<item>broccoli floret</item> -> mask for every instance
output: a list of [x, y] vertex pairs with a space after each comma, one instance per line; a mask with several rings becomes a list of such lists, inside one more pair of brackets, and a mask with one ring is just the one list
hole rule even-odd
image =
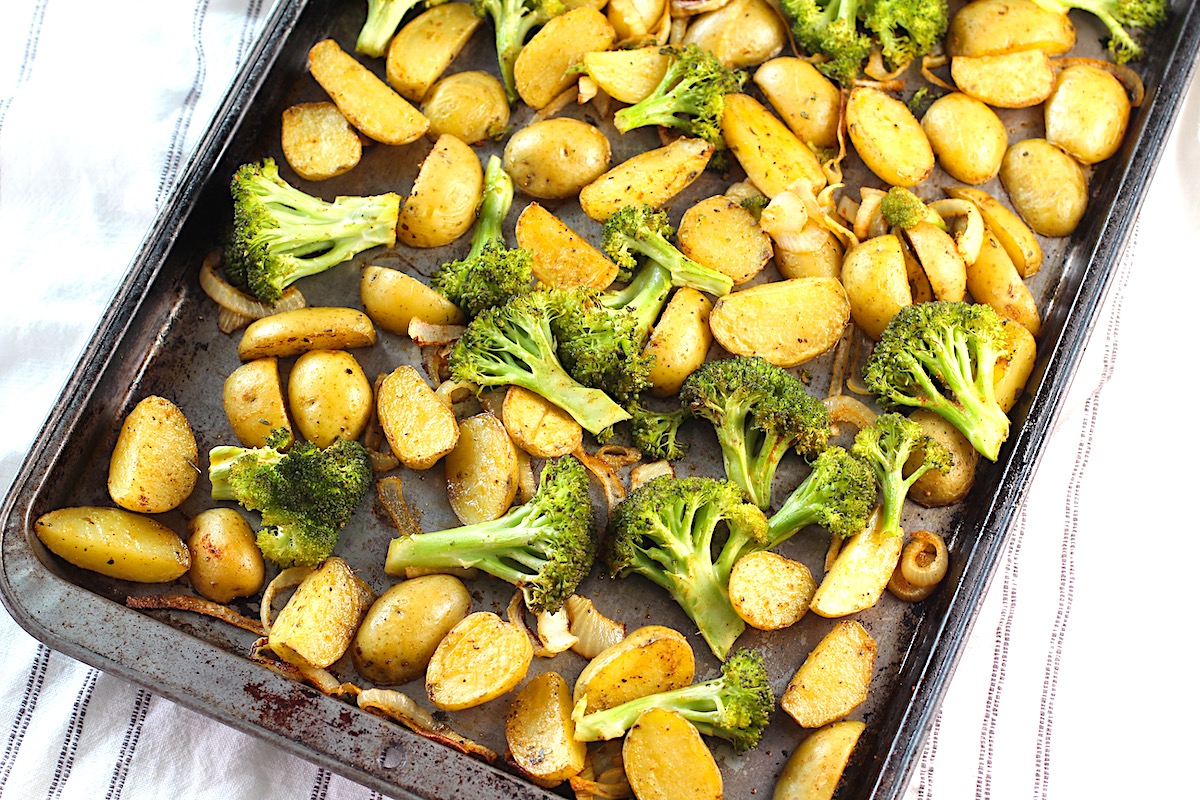
[[770, 203], [770, 199], [763, 195], [751, 195], [740, 200], [739, 204], [753, 215], [756, 221], [761, 221], [762, 213], [765, 208]]
[[817, 457], [808, 476], [791, 494], [776, 513], [768, 519], [768, 549], [774, 548], [808, 525], [819, 524], [835, 536], [843, 539], [860, 532], [866, 525], [876, 502], [877, 489], [874, 475], [865, 461], [849, 453], [842, 447], [834, 445], [829, 447]]
[[644, 255], [669, 271], [673, 285], [689, 287], [718, 296], [723, 296], [731, 290], [733, 282], [730, 277], [719, 271], [705, 266], [687, 257], [668, 240], [674, 233], [665, 211], [658, 211], [645, 204], [630, 204], [622, 207], [605, 221], [602, 237], [602, 248], [622, 269], [632, 270], [636, 267], [638, 254]]
[[636, 398], [626, 404], [626, 408], [632, 416], [632, 425], [631, 430], [633, 446], [641, 451], [643, 455], [653, 459], [678, 460], [686, 454], [689, 444], [679, 438], [679, 428], [690, 415], [685, 407], [666, 412], [659, 412], [645, 407]]
[[[879, 416], [872, 425], [859, 431], [852, 447], [852, 453], [869, 465], [881, 490], [882, 500], [880, 534], [903, 535], [900, 519], [904, 501], [910, 488], [923, 474], [931, 469], [945, 471], [953, 464], [953, 456], [946, 448], [931, 437], [924, 434], [919, 424], [894, 411]], [[904, 473], [909, 457], [915, 453], [921, 453], [922, 464], [905, 477]]]
[[487, 309], [473, 320], [452, 348], [449, 358], [449, 366], [454, 380], [471, 382], [481, 386], [517, 385], [540, 395], [569, 413], [585, 429], [594, 434], [599, 434], [619, 422], [629, 419], [629, 414], [601, 390], [584, 386], [572, 378], [564, 369], [557, 355], [557, 344], [552, 328], [555, 320], [572, 301], [572, 295], [558, 290], [540, 290], [517, 296], [503, 305]]
[[596, 544], [587, 474], [581, 462], [569, 455], [549, 462], [542, 473], [538, 490], [529, 502], [513, 508], [497, 519], [430, 533], [403, 535], [390, 541], [385, 568], [390, 575], [403, 574], [406, 567], [476, 567], [523, 590], [527, 606], [536, 613], [557, 612], [590, 571], [595, 558]]
[[945, 33], [950, 18], [947, 0], [870, 0], [864, 4], [861, 12], [864, 26], [873, 33], [880, 45], [881, 54], [890, 66], [897, 68], [931, 52]]
[[769, 724], [775, 701], [762, 655], [753, 650], [739, 649], [722, 666], [720, 677], [677, 689], [647, 695], [607, 709], [585, 714], [586, 695], [576, 705], [573, 715], [576, 741], [610, 740], [621, 737], [629, 730], [644, 711], [654, 708], [672, 710], [686, 718], [703, 734], [729, 740], [739, 752], [756, 747]]
[[371, 57], [379, 57], [384, 54], [392, 37], [396, 32], [406, 13], [418, 4], [421, 0], [367, 0], [367, 16], [356, 43], [356, 51]]
[[369, 490], [373, 479], [372, 465], [364, 447], [356, 441], [338, 440], [324, 450], [309, 442], [299, 442], [284, 453], [270, 445], [259, 448], [219, 446], [210, 451], [209, 475], [214, 499], [236, 501], [248, 510], [261, 512], [263, 525], [257, 536], [257, 542], [265, 557], [280, 567], [315, 566], [331, 554], [337, 542], [338, 534]]
[[495, 31], [495, 42], [502, 79], [510, 105], [516, 104], [518, 97], [515, 86], [514, 67], [517, 58], [523, 48], [530, 31], [568, 10], [568, 6], [561, 0], [473, 0], [473, 9], [479, 17], [491, 17]]
[[284, 289], [300, 278], [320, 273], [371, 247], [395, 244], [400, 198], [394, 193], [366, 197], [346, 196], [329, 203], [298, 190], [281, 179], [274, 159], [266, 158], [261, 164], [251, 163], [239, 168], [231, 183], [234, 211], [233, 229], [225, 251], [225, 270], [231, 282], [268, 304], [277, 303]]
[[659, 50], [671, 59], [662, 79], [648, 96], [634, 104], [618, 111], [614, 116], [614, 125], [622, 133], [641, 127], [654, 125], [674, 128], [724, 149], [725, 143], [721, 133], [721, 119], [726, 94], [740, 92], [745, 82], [747, 73], [726, 67], [707, 49], [694, 44], [665, 47]]
[[471, 249], [463, 259], [443, 264], [432, 277], [433, 288], [459, 307], [471, 319], [487, 308], [500, 305], [515, 296], [530, 291], [532, 280], [532, 255], [524, 249], [507, 247], [503, 237], [502, 226], [513, 202], [514, 186], [499, 157], [490, 156], [485, 173], [484, 189], [478, 217], [473, 233]]
[[823, 4], [818, 0], [782, 0], [782, 8], [792, 24], [792, 28], [797, 44], [811, 55], [823, 55], [828, 60], [814, 65], [824, 74], [846, 87], [853, 84], [870, 54], [873, 44], [870, 36], [858, 29], [858, 17], [865, 0], [830, 0]]
[[[615, 578], [637, 572], [669, 592], [693, 621], [715, 655], [723, 661], [745, 625], [732, 606], [728, 592], [728, 579], [733, 566], [741, 556], [765, 546], [768, 522], [760, 508], [744, 501], [741, 490], [732, 482], [703, 477], [676, 478], [665, 476], [653, 479], [632, 492], [613, 510], [603, 548], [604, 558]], [[713, 552], [717, 528], [723, 520], [729, 532], [716, 557]]]
[[1153, 28], [1166, 21], [1168, 10], [1167, 0], [1034, 0], [1043, 9], [1056, 13], [1066, 14], [1072, 9], [1084, 10], [1099, 18], [1109, 31], [1108, 48], [1117, 64], [1122, 64], [1143, 58], [1144, 49], [1126, 29]]
[[922, 222], [929, 222], [943, 229], [947, 226], [938, 212], [927, 206], [923, 200], [907, 188], [892, 186], [882, 200], [880, 206], [880, 213], [889, 227], [905, 229], [911, 228]]
[[681, 389], [680, 398], [693, 416], [708, 420], [715, 427], [727, 477], [744, 490], [752, 502], [764, 509], [770, 505], [772, 481], [779, 463], [790, 448], [795, 447], [802, 455], [814, 455], [826, 447], [831, 431], [828, 412], [819, 400], [808, 394], [802, 382], [791, 373], [758, 357], [737, 356], [708, 362], [687, 377]]
[[1001, 318], [990, 306], [965, 302], [936, 301], [913, 304], [900, 310], [888, 324], [865, 364], [864, 379], [866, 387], [888, 407], [924, 407], [940, 415], [957, 428], [983, 456], [994, 462], [1009, 431], [1010, 421], [995, 396], [994, 377], [997, 363], [1008, 355], [1010, 347]]

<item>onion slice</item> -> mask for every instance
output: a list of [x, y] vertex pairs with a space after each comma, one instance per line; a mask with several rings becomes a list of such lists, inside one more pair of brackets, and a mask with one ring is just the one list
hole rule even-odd
[[306, 577], [314, 571], [314, 567], [292, 567], [282, 571], [270, 581], [263, 593], [260, 605], [260, 611], [262, 627], [265, 635], [269, 635], [272, 621], [272, 608], [275, 597], [281, 592], [299, 585]]
[[221, 252], [214, 250], [203, 260], [199, 277], [200, 286], [207, 296], [226, 312], [217, 318], [221, 333], [230, 333], [256, 319], [306, 306], [306, 300], [295, 287], [288, 287], [276, 305], [268, 305], [231, 285], [217, 274], [216, 269], [221, 260]]
[[358, 693], [357, 700], [359, 708], [398, 722], [419, 735], [447, 746], [461, 753], [481, 758], [489, 764], [498, 761], [498, 754], [489, 748], [463, 736], [445, 724], [437, 721], [432, 715], [404, 693], [391, 689], [367, 688]]
[[242, 615], [226, 606], [204, 599], [189, 595], [165, 594], [163, 595], [137, 596], [128, 596], [125, 603], [127, 607], [142, 610], [178, 610], [202, 614], [238, 627], [263, 637], [266, 633], [261, 623]]
[[565, 607], [569, 620], [571, 633], [578, 639], [571, 649], [578, 654], [590, 660], [609, 647], [623, 640], [626, 634], [626, 626], [601, 614], [590, 599], [575, 594], [567, 600]]

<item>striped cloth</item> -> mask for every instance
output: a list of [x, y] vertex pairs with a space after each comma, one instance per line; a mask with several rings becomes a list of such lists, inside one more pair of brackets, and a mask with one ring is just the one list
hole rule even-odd
[[[1192, 411], [1185, 343], [1193, 333], [1190, 301], [1200, 297], [1200, 90], [1193, 86], [1023, 512], [909, 791], [910, 800], [978, 798], [1179, 797], [1192, 785], [1185, 768], [1196, 746], [1197, 699], [1185, 629], [1195, 567], [1200, 562], [1194, 480], [1177, 443], [1190, 442], [1190, 431], [1172, 429]], [[27, 447], [263, 20], [264, 0], [185, 0], [169, 3], [28, 0], [0, 4], [0, 276], [0, 420], [0, 492], [9, 486]], [[0, 798], [220, 798], [365, 800], [379, 795], [43, 646], [0, 611]]]

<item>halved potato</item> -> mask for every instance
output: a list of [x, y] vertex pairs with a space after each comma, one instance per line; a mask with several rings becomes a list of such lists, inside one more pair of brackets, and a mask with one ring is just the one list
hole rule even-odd
[[732, 152], [753, 184], [767, 197], [772, 198], [800, 179], [808, 180], [815, 194], [826, 186], [825, 175], [815, 154], [797, 135], [757, 100], [746, 94], [734, 93], [726, 96], [721, 121], [722, 134]]
[[775, 785], [772, 800], [832, 800], [846, 766], [858, 740], [865, 728], [865, 723], [855, 720], [843, 720], [826, 725], [808, 735], [788, 759]]
[[959, 91], [994, 108], [1026, 108], [1045, 101], [1053, 91], [1055, 79], [1053, 67], [1047, 54], [1040, 50], [1026, 50], [996, 55], [967, 57], [963, 56], [951, 58], [951, 75]]
[[1033, 0], [977, 0], [960, 8], [951, 19], [946, 36], [946, 50], [950, 56], [976, 56], [995, 55], [1024, 50], [1037, 49], [1052, 55], [1060, 55], [1068, 52], [1074, 47], [1076, 39], [1075, 30], [1067, 14], [1046, 10]]
[[416, 369], [407, 365], [402, 365], [389, 374], [379, 386], [377, 404], [379, 420], [392, 451], [402, 463], [413, 469], [427, 469], [433, 466], [440, 458], [453, 450], [459, 439], [459, 428], [452, 409], [438, 397]]
[[483, 167], [479, 157], [470, 146], [455, 136], [446, 134], [439, 137], [432, 150], [422, 163], [411, 192], [403, 204], [397, 226], [397, 238], [410, 246], [426, 248], [439, 247], [450, 243], [472, 228], [476, 219], [476, 211], [483, 194]]
[[312, 181], [321, 181], [346, 173], [360, 162], [362, 151], [362, 142], [358, 133], [333, 102], [313, 102], [297, 104], [285, 109], [282, 116], [281, 145], [285, 159], [289, 165], [301, 178]]
[[587, 73], [603, 91], [619, 102], [633, 105], [651, 94], [662, 80], [671, 59], [659, 46], [648, 47], [590, 52], [584, 55], [583, 62]]
[[964, 299], [967, 281], [966, 264], [952, 237], [942, 229], [928, 222], [923, 221], [905, 231], [905, 235], [926, 275], [936, 299], [956, 302]]
[[430, 120], [429, 136], [436, 139], [444, 135], [452, 135], [471, 145], [502, 138], [508, 128], [511, 111], [503, 85], [498, 78], [484, 71], [469, 70], [451, 74], [436, 82], [426, 94], [421, 107], [422, 111]]
[[872, 676], [877, 648], [876, 642], [858, 621], [840, 621], [822, 639], [812, 651], [790, 681], [781, 700], [781, 707], [803, 728], [817, 728], [844, 717], [865, 701]]
[[735, 285], [748, 281], [760, 272], [773, 255], [771, 238], [764, 232], [752, 214], [737, 202], [720, 194], [700, 201], [690, 206], [682, 216], [677, 234], [679, 248], [685, 255], [702, 264], [727, 275], [733, 279]]
[[899, 560], [904, 537], [890, 533], [880, 531], [878, 511], [876, 512], [863, 531], [848, 538], [843, 544], [833, 564], [821, 581], [810, 605], [810, 610], [821, 616], [829, 618], [843, 617], [872, 607], [879, 600]]
[[456, 711], [477, 706], [501, 696], [516, 687], [525, 676], [533, 659], [533, 648], [528, 634], [522, 629], [490, 612], [476, 612], [469, 615], [451, 629], [435, 650], [426, 672], [426, 690], [432, 702], [441, 710]]
[[107, 482], [109, 495], [117, 505], [129, 510], [144, 513], [161, 513], [178, 507], [193, 491], [199, 474], [197, 445], [190, 423], [180, 408], [168, 399], [158, 396], [149, 396], [139, 401], [123, 422], [110, 458]]
[[377, 76], [347, 53], [332, 39], [326, 39], [314, 45], [309, 52], [309, 68], [311, 73], [350, 123], [368, 137], [384, 144], [399, 145], [407, 144], [423, 137], [429, 125], [428, 119]]
[[681, 192], [702, 174], [714, 151], [714, 147], [704, 140], [682, 137], [660, 148], [640, 153], [612, 168], [580, 191], [579, 200], [583, 211], [594, 220], [603, 222], [617, 210], [627, 205], [645, 204], [658, 208]]
[[505, 427], [495, 415], [486, 412], [462, 420], [458, 425], [459, 439], [453, 450], [446, 455], [445, 466], [448, 499], [451, 509], [464, 525], [496, 519], [508, 510], [516, 496], [519, 476], [516, 448]]
[[627, 733], [622, 749], [622, 759], [626, 777], [637, 800], [720, 800], [723, 796], [723, 779], [714, 757], [694, 725], [676, 711], [653, 707], [642, 713]]
[[847, 131], [857, 153], [873, 173], [892, 186], [911, 187], [921, 182], [932, 172], [935, 162], [934, 154], [926, 133], [906, 105], [880, 89], [866, 86], [856, 86], [850, 93], [846, 109]]
[[339, 307], [306, 307], [276, 314], [256, 320], [247, 327], [238, 345], [238, 356], [244, 362], [266, 357], [282, 358], [320, 349], [348, 349], [373, 345], [376, 340], [376, 332], [368, 316], [356, 309]]
[[1058, 146], [1044, 139], [1033, 138], [1018, 142], [1010, 147], [1003, 160], [1000, 172], [1001, 181], [1019, 215], [1033, 231], [1049, 237], [1065, 237], [1073, 232], [1086, 211], [1088, 199], [1087, 174], [1077, 160]]
[[689, 685], [695, 675], [695, 657], [690, 645], [682, 634], [665, 626], [651, 625], [635, 630], [618, 643], [601, 652], [584, 667], [574, 686], [573, 706], [586, 699], [585, 713], [610, 708], [640, 697]]
[[360, 282], [360, 296], [365, 312], [377, 326], [391, 333], [406, 336], [413, 318], [435, 325], [458, 324], [464, 322], [464, 315], [460, 309], [431, 287], [421, 281], [398, 270], [377, 266], [368, 266], [363, 271]]
[[682, 40], [683, 45], [694, 44], [712, 52], [719, 62], [730, 68], [741, 69], [758, 65], [779, 54], [788, 43], [788, 29], [783, 18], [767, 0], [729, 0], [720, 6], [690, 19]]
[[430, 88], [442, 75], [450, 64], [466, 45], [475, 31], [482, 23], [482, 18], [475, 14], [470, 3], [460, 2], [447, 2], [429, 7], [400, 29], [390, 42], [386, 58], [386, 74], [388, 83], [402, 96], [413, 102], [421, 102]]
[[680, 287], [673, 295], [653, 328], [644, 352], [655, 357], [649, 374], [651, 395], [658, 397], [669, 397], [677, 393], [685, 379], [702, 365], [712, 344], [713, 336], [710, 325], [713, 303], [700, 292], [689, 287]]
[[534, 678], [520, 691], [510, 707], [506, 720], [505, 735], [512, 763], [521, 771], [541, 786], [552, 787], [580, 773], [583, 769], [587, 753], [587, 743], [574, 740], [574, 722], [572, 718], [571, 692], [564, 678], [556, 672], [548, 671]]
[[967, 288], [973, 300], [989, 305], [1003, 317], [1015, 320], [1036, 336], [1040, 329], [1040, 315], [1031, 291], [1025, 284], [1012, 261], [994, 233], [989, 230], [985, 232], [984, 243], [975, 262], [967, 267]]
[[[908, 418], [919, 424], [923, 432], [945, 447], [952, 455], [952, 464], [945, 472], [935, 469], [928, 470], [913, 484], [908, 493], [908, 498], [926, 507], [941, 507], [953, 504], [964, 498], [972, 485], [980, 455], [961, 432], [941, 416], [927, 409], [915, 409]], [[923, 453], [914, 452], [905, 465], [905, 473], [909, 474], [924, 462]]]
[[536, 393], [517, 386], [512, 386], [507, 389], [502, 408], [503, 425], [518, 447], [533, 456], [541, 458], [556, 458], [576, 451], [582, 445], [582, 428], [569, 414]]
[[527, 205], [518, 217], [516, 225], [517, 245], [531, 253], [533, 274], [538, 281], [554, 288], [569, 288], [577, 286], [586, 286], [597, 289], [605, 289], [614, 281], [619, 271], [617, 265], [543, 206], [535, 202]]
[[352, 354], [340, 350], [318, 350], [302, 354], [293, 365], [288, 377], [288, 399], [290, 412], [303, 438], [323, 448], [329, 446], [338, 439], [357, 440], [363, 433], [371, 417], [373, 396], [371, 383]]
[[778, 366], [789, 367], [800, 365], [825, 352], [837, 342], [850, 319], [851, 305], [841, 281], [831, 278], [812, 277], [791, 279], [762, 284], [721, 297], [714, 307], [709, 320], [714, 338], [728, 351], [737, 355], [758, 356]]
[[849, 301], [851, 315], [856, 326], [874, 340], [878, 340], [888, 323], [899, 310], [913, 302], [904, 250], [898, 237], [891, 233], [865, 240], [848, 251], [842, 261], [841, 280]]
[[247, 362], [236, 369], [228, 376], [223, 386], [223, 405], [227, 418], [241, 445], [248, 447], [261, 447], [266, 445], [268, 436], [275, 430], [282, 429], [287, 432], [288, 440], [283, 444], [289, 444], [291, 437], [291, 425], [287, 415], [277, 358], [267, 357]]
[[998, 404], [1007, 412], [1011, 410], [1022, 393], [1035, 365], [1036, 355], [1036, 340], [1027, 328], [1012, 320], [1004, 320], [1005, 330], [1007, 334], [1009, 349], [1007, 357], [998, 362], [994, 377], [994, 387]]
[[754, 71], [753, 80], [788, 126], [802, 141], [816, 147], [831, 148], [837, 146], [841, 98], [838, 88], [809, 62], [798, 57], [787, 56], [771, 59]]
[[1043, 260], [1043, 253], [1036, 236], [1020, 217], [986, 191], [971, 187], [948, 187], [944, 190], [952, 198], [969, 200], [977, 206], [987, 228], [992, 232], [1008, 254], [1021, 277], [1026, 279], [1037, 273]]
[[535, 109], [540, 109], [548, 105], [554, 98], [577, 82], [580, 74], [576, 69], [587, 53], [608, 50], [616, 39], [614, 28], [601, 12], [586, 5], [551, 18], [521, 49], [514, 66], [514, 77], [517, 93], [526, 104]]
[[743, 557], [734, 565], [729, 578], [729, 595], [735, 611], [750, 626], [760, 630], [779, 630], [797, 623], [808, 610], [816, 585], [811, 573], [804, 564], [770, 551], [759, 551]]
[[155, 519], [118, 508], [82, 506], [58, 509], [47, 513], [38, 518], [34, 526], [34, 533], [50, 551], [74, 566], [122, 580], [146, 583], [172, 582], [187, 572], [190, 566], [189, 551], [181, 536]]
[[530, 196], [541, 199], [564, 199], [578, 195], [582, 188], [596, 179], [610, 167], [611, 145], [601, 130], [585, 122], [570, 118], [553, 118], [527, 124], [511, 136], [504, 150], [504, 167], [511, 177], [517, 189]]
[[271, 626], [268, 641], [269, 648], [286, 662], [299, 666], [329, 667], [342, 657], [350, 645], [360, 621], [375, 597], [374, 593], [366, 583], [357, 577], [345, 561], [336, 556], [327, 559], [303, 580]]

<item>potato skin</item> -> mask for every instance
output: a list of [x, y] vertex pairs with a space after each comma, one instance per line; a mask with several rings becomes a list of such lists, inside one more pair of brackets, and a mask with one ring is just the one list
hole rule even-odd
[[228, 508], [212, 508], [197, 514], [189, 523], [189, 536], [187, 542], [190, 558], [189, 578], [193, 587], [201, 596], [218, 603], [228, 603], [236, 598], [252, 596], [262, 589], [265, 573], [264, 559], [256, 544], [254, 531], [238, 511]]
[[504, 150], [504, 167], [520, 190], [527, 195], [540, 199], [563, 199], [577, 195], [583, 187], [595, 180], [610, 167], [611, 149], [608, 139], [598, 128], [584, 122], [569, 118], [554, 118], [533, 123], [522, 128], [513, 134]]
[[467, 43], [476, 29], [482, 24], [482, 18], [473, 13], [470, 4], [449, 2], [430, 7], [402, 27], [389, 44], [386, 56], [386, 81], [402, 96], [411, 102], [421, 102], [429, 90]]
[[912, 296], [908, 281], [906, 264], [900, 240], [892, 233], [863, 241], [846, 253], [842, 264], [841, 279], [850, 302], [851, 317], [856, 325], [873, 339], [878, 340], [887, 324], [900, 309], [912, 303]]
[[950, 21], [946, 37], [946, 51], [951, 56], [974, 56], [995, 55], [1022, 50], [1039, 49], [1050, 55], [1060, 55], [1072, 49], [1076, 40], [1075, 29], [1067, 15], [1044, 10], [1032, 0], [976, 0], [960, 8]]
[[465, 71], [452, 74], [441, 79], [426, 93], [421, 110], [430, 120], [429, 136], [439, 138], [443, 135], [452, 135], [472, 145], [500, 136], [507, 127], [510, 117], [510, 110], [503, 86], [497, 78], [483, 71]]
[[614, 28], [600, 11], [587, 6], [580, 6], [550, 19], [522, 48], [514, 66], [515, 87], [522, 100], [534, 109], [540, 109], [548, 105], [554, 98], [577, 82], [579, 76], [572, 69], [584, 59], [585, 53], [608, 50], [616, 39]]
[[951, 60], [951, 76], [960, 91], [995, 108], [1026, 108], [1042, 102], [1050, 95], [1054, 85], [1054, 71], [1048, 55], [1039, 50], [1028, 50], [989, 56], [956, 57]]
[[788, 30], [781, 17], [766, 0], [730, 0], [720, 7], [690, 19], [682, 44], [695, 44], [712, 52], [723, 65], [734, 69], [742, 69], [760, 64], [779, 54], [788, 43]]
[[679, 249], [689, 257], [732, 278], [735, 285], [744, 283], [759, 273], [770, 259], [773, 251], [770, 238], [762, 229], [752, 214], [738, 203], [721, 194], [700, 201], [690, 206], [682, 216], [677, 234]]
[[650, 625], [634, 630], [622, 640], [596, 655], [580, 673], [573, 690], [573, 705], [586, 698], [586, 713], [609, 708], [646, 695], [678, 688], [691, 683], [695, 673], [695, 657], [690, 645], [682, 634], [666, 626]]
[[431, 287], [421, 281], [398, 270], [376, 266], [368, 266], [363, 271], [360, 282], [360, 296], [365, 311], [376, 326], [396, 335], [407, 336], [410, 322], [415, 318], [433, 324], [458, 324], [465, 320], [461, 310]]
[[451, 508], [462, 524], [467, 525], [498, 518], [508, 510], [516, 496], [519, 478], [517, 449], [501, 421], [493, 414], [485, 412], [462, 420], [459, 424], [459, 437], [454, 449], [445, 456], [445, 467], [448, 501]]
[[772, 198], [800, 179], [808, 180], [815, 194], [826, 186], [826, 178], [816, 155], [795, 133], [756, 99], [746, 94], [734, 93], [726, 96], [721, 122], [722, 133], [730, 149], [755, 186], [767, 197]]
[[653, 329], [644, 352], [656, 358], [650, 372], [650, 393], [656, 397], [670, 397], [678, 392], [686, 378], [703, 364], [714, 338], [709, 325], [713, 305], [703, 294], [689, 287], [682, 287], [675, 292]]
[[241, 444], [247, 447], [264, 447], [272, 431], [282, 429], [286, 431], [289, 443], [292, 435], [291, 423], [288, 418], [278, 367], [278, 358], [266, 357], [244, 363], [228, 376], [223, 386], [223, 406], [230, 425]]
[[318, 349], [345, 349], [373, 345], [377, 339], [375, 329], [367, 315], [357, 309], [340, 307], [306, 307], [268, 316], [251, 323], [244, 332], [238, 348], [238, 355], [243, 362], [265, 357], [283, 358]]
[[1059, 237], [1070, 235], [1075, 229], [1086, 210], [1087, 202], [1087, 180], [1085, 172], [1078, 162], [1058, 146], [1043, 139], [1029, 139], [1015, 144], [1007, 151], [1001, 166], [1000, 179], [1021, 218], [1036, 232], [1046, 236]]
[[299, 666], [329, 667], [344, 655], [364, 614], [375, 599], [374, 593], [366, 583], [357, 577], [345, 561], [337, 557], [329, 557], [301, 582], [271, 627], [268, 639], [268, 646], [286, 662]]
[[938, 162], [951, 177], [968, 184], [982, 184], [994, 178], [998, 173], [1003, 156], [1008, 146], [1007, 131], [1002, 121], [986, 104], [959, 91], [939, 98], [929, 107], [922, 118], [921, 123]]
[[843, 720], [826, 725], [811, 733], [789, 757], [775, 785], [772, 800], [832, 800], [846, 766], [858, 740], [866, 726], [864, 722], [853, 720]]
[[297, 359], [290, 372], [288, 382], [288, 398], [291, 414], [302, 436], [319, 447], [327, 447], [338, 439], [357, 440], [362, 434], [370, 418], [373, 402], [372, 387], [356, 359], [349, 352], [337, 350], [317, 350], [303, 354]]
[[847, 130], [856, 150], [863, 161], [874, 174], [892, 186], [912, 187], [924, 180], [933, 170], [935, 159], [930, 143], [920, 124], [903, 103], [880, 90], [872, 87], [858, 86], [851, 91], [846, 110]]
[[352, 125], [368, 137], [384, 144], [399, 145], [407, 144], [422, 137], [430, 124], [421, 113], [352, 56], [344, 51], [332, 38], [315, 43], [309, 52], [309, 70]]
[[[953, 457], [953, 465], [945, 472], [932, 469], [924, 473], [911, 487], [907, 497], [926, 507], [940, 507], [950, 505], [964, 498], [972, 486], [976, 468], [980, 455], [965, 437], [952, 425], [939, 415], [926, 409], [917, 409], [910, 414], [910, 419], [919, 424], [923, 432], [948, 449]], [[917, 468], [924, 460], [922, 455], [915, 453], [909, 458], [905, 468], [906, 475]]]
[[637, 154], [612, 168], [580, 190], [579, 200], [583, 210], [591, 219], [602, 222], [625, 205], [646, 204], [657, 209], [684, 190], [702, 174], [715, 150], [712, 144], [700, 139], [682, 137], [662, 147]]
[[825, 352], [837, 342], [850, 319], [851, 305], [841, 282], [833, 278], [807, 277], [770, 282], [729, 294], [719, 299], [708, 320], [714, 337], [726, 350], [737, 355], [758, 356], [780, 367], [798, 366]]
[[651, 708], [640, 715], [625, 737], [622, 754], [626, 776], [636, 798], [640, 800], [720, 800], [723, 796], [723, 780], [715, 759], [695, 726], [677, 712], [661, 708]]
[[452, 410], [436, 395], [422, 376], [412, 366], [400, 365], [380, 385], [377, 406], [379, 420], [393, 453], [410, 469], [429, 469], [442, 457], [453, 450], [459, 439], [458, 425]]
[[787, 56], [772, 59], [761, 65], [754, 73], [753, 80], [788, 126], [803, 142], [819, 147], [836, 147], [841, 99], [839, 89], [809, 62], [799, 58]]
[[198, 477], [198, 450], [192, 428], [183, 412], [171, 401], [158, 396], [150, 396], [140, 400], [123, 422], [110, 459], [108, 478], [108, 492], [116, 504], [128, 510], [144, 513], [160, 513], [176, 508], [192, 493]]
[[1121, 83], [1108, 71], [1087, 64], [1075, 64], [1067, 67], [1058, 73], [1053, 91], [1044, 106], [1046, 139], [1061, 147], [1085, 165], [1094, 164], [1114, 156], [1123, 141], [1131, 112], [1130, 98]]
[[186, 544], [174, 531], [156, 520], [119, 508], [80, 506], [54, 510], [37, 518], [33, 531], [49, 550], [75, 566], [122, 580], [145, 583], [173, 582], [187, 572], [190, 565], [190, 556]]
[[548, 671], [532, 679], [515, 698], [506, 716], [505, 735], [512, 763], [520, 770], [541, 786], [550, 787], [557, 785], [582, 771], [587, 753], [587, 744], [574, 740], [574, 723], [572, 719], [571, 692], [565, 679], [556, 672]]
[[401, 209], [397, 226], [397, 238], [410, 246], [426, 248], [438, 247], [448, 244], [472, 228], [476, 219], [476, 209], [482, 197], [483, 185], [483, 166], [478, 156], [470, 146], [454, 135], [441, 135], [422, 164], [412, 190]]

